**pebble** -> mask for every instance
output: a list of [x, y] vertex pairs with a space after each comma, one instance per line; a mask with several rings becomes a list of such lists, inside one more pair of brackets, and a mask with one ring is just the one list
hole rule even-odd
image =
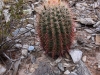
[[0, 63], [0, 75], [4, 75], [5, 71], [6, 73], [6, 68], [2, 65]]
[[96, 27], [96, 31], [95, 29], [96, 33], [100, 33], [100, 25], [97, 29]]
[[15, 44], [15, 46], [14, 47], [19, 49], [23, 47], [22, 46], [21, 44]]
[[92, 36], [87, 36], [88, 41], [91, 37]]
[[71, 73], [69, 72], [71, 71], [67, 70], [64, 72], [64, 75], [67, 75]]
[[97, 23], [93, 25], [93, 27], [97, 27], [100, 26], [100, 21], [97, 22]]
[[24, 49], [22, 49], [22, 55], [25, 57], [27, 57], [28, 53], [28, 50]]
[[85, 31], [91, 34], [92, 32], [93, 34], [93, 31], [89, 29], [84, 29]]
[[36, 32], [34, 28], [33, 30], [32, 28], [31, 33], [34, 33], [35, 35], [35, 31]]
[[71, 67], [71, 64], [65, 63], [63, 63], [63, 65], [66, 69], [66, 67]]
[[58, 63], [63, 59], [60, 57], [54, 62]]
[[15, 39], [15, 43], [21, 43], [22, 42], [21, 39], [17, 39], [16, 41]]
[[26, 27], [26, 29], [30, 30], [33, 29], [33, 25], [31, 24], [27, 24]]
[[73, 50], [72, 51], [71, 49], [70, 54], [74, 63], [78, 63], [81, 59], [82, 57], [82, 51], [78, 50], [80, 49], [75, 49]]
[[62, 71], [64, 71], [64, 68], [62, 63], [58, 63], [58, 68]]
[[31, 32], [28, 32], [24, 34], [26, 37], [31, 36]]
[[24, 44], [22, 48], [24, 49], [28, 49], [29, 45], [28, 44]]
[[27, 31], [26, 28], [19, 28], [17, 29], [13, 32], [12, 33], [13, 36], [17, 36], [18, 35], [26, 32]]
[[60, 70], [56, 67], [54, 67], [54, 73], [57, 75], [61, 75], [61, 74]]
[[87, 56], [83, 56], [82, 60], [84, 61], [82, 62], [86, 62]]
[[23, 10], [23, 14], [25, 15], [32, 14], [32, 9], [25, 9], [27, 10]]
[[10, 21], [10, 14], [8, 9], [4, 9], [3, 12], [5, 19], [6, 22]]
[[28, 51], [35, 51], [34, 46], [29, 46], [28, 49]]
[[78, 19], [79, 22], [85, 25], [94, 25], [96, 23], [91, 19], [93, 18], [82, 18]]

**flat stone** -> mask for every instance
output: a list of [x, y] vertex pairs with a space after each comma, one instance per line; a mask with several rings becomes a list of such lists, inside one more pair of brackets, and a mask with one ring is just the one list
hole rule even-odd
[[28, 49], [29, 45], [28, 44], [24, 44], [22, 48], [24, 49]]
[[13, 36], [17, 36], [17, 35], [25, 33], [27, 30], [26, 28], [19, 28], [17, 29], [13, 32], [12, 33]]
[[67, 63], [63, 63], [63, 66], [66, 68], [73, 66], [72, 65]]
[[58, 63], [58, 68], [62, 71], [64, 71], [64, 68], [62, 63]]
[[60, 57], [54, 62], [58, 63], [63, 59]]
[[19, 49], [23, 47], [22, 46], [21, 44], [15, 44], [14, 47]]
[[71, 73], [69, 72], [71, 71], [67, 70], [64, 72], [64, 75], [67, 75]]
[[74, 63], [77, 63], [81, 60], [82, 56], [82, 51], [81, 51], [78, 49], [73, 49], [75, 50], [70, 50], [69, 54], [70, 54]]
[[94, 25], [93, 26], [93, 27], [97, 27], [100, 26], [100, 21], [99, 21]]
[[85, 29], [85, 31], [91, 34], [92, 32], [93, 34], [93, 31], [89, 29]]
[[95, 29], [96, 33], [100, 33], [100, 25], [99, 27]]
[[24, 34], [26, 37], [31, 36], [31, 32], [28, 32]]
[[94, 25], [95, 23], [92, 18], [79, 18], [78, 21], [83, 24], [86, 25]]
[[36, 32], [34, 28], [33, 30], [32, 28], [31, 33], [34, 33], [35, 35]]
[[30, 30], [33, 29], [33, 25], [31, 24], [27, 24], [26, 27], [26, 29]]

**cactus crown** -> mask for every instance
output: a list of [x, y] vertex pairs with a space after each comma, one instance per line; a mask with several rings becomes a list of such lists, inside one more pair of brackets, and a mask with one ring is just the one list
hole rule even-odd
[[47, 3], [45, 7], [45, 9], [41, 10], [41, 13], [39, 15], [38, 30], [39, 35], [41, 43], [42, 46], [46, 53], [51, 55], [53, 57], [57, 56], [55, 55], [59, 56], [63, 56], [66, 52], [68, 52], [69, 49], [72, 43], [73, 35], [73, 22], [70, 16], [69, 11], [65, 4], [61, 3], [55, 4], [55, 2], [52, 6], [51, 3]]

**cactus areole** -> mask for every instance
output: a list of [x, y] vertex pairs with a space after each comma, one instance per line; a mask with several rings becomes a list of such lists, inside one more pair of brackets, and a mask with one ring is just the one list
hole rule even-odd
[[73, 29], [74, 25], [73, 27], [73, 22], [70, 14], [69, 9], [66, 5], [68, 5], [64, 2], [62, 2], [58, 0], [52, 0], [50, 1], [46, 3], [45, 2], [44, 9], [42, 9], [40, 14], [38, 14], [38, 26], [37, 26], [39, 37], [40, 37], [41, 45], [45, 51], [45, 53], [53, 57], [54, 58], [56, 56], [64, 56], [66, 52], [68, 52], [72, 43], [72, 42], [74, 35]]

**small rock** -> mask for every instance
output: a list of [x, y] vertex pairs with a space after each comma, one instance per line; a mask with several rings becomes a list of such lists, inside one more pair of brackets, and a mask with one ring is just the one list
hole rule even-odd
[[36, 57], [33, 55], [31, 55], [31, 62], [34, 63], [36, 61]]
[[4, 75], [5, 71], [6, 73], [6, 68], [2, 65], [0, 63], [0, 75]]
[[21, 43], [22, 42], [21, 39], [17, 39], [16, 41], [15, 39], [15, 43]]
[[96, 31], [95, 29], [96, 33], [100, 33], [100, 25], [97, 29], [96, 27]]
[[60, 57], [54, 62], [58, 63], [63, 59]]
[[34, 46], [29, 46], [28, 49], [30, 51], [35, 51]]
[[22, 48], [24, 49], [28, 49], [29, 45], [25, 44], [24, 44]]
[[27, 10], [23, 10], [23, 14], [25, 15], [32, 14], [32, 9], [25, 9]]
[[56, 67], [54, 67], [54, 72], [56, 75], [60, 75], [61, 74], [60, 70]]
[[83, 56], [82, 60], [84, 61], [82, 62], [86, 62], [87, 57], [85, 56]]
[[27, 57], [28, 54], [28, 50], [24, 49], [22, 49], [22, 55], [26, 57]]
[[71, 49], [70, 54], [74, 63], [78, 63], [81, 59], [82, 57], [82, 51], [78, 50], [80, 49], [75, 49], [73, 50], [72, 51]]
[[38, 46], [40, 45], [40, 42], [36, 42], [35, 45]]
[[3, 10], [3, 12], [5, 19], [6, 22], [10, 21], [10, 14], [8, 9], [4, 9], [6, 10]]
[[35, 73], [35, 70], [32, 66], [30, 69], [29, 67], [29, 72], [33, 73], [34, 71]]
[[64, 68], [62, 63], [58, 63], [58, 68], [62, 71], [64, 71]]
[[89, 29], [85, 29], [85, 31], [91, 34], [92, 32], [93, 34], [93, 31]]
[[66, 68], [67, 66], [67, 68], [72, 66], [70, 65], [72, 64], [64, 63], [63, 62], [63, 66]]
[[64, 72], [64, 75], [67, 75], [71, 73], [69, 72], [71, 71], [67, 70]]
[[30, 30], [33, 29], [33, 25], [31, 24], [27, 24], [26, 27], [26, 29]]
[[99, 21], [94, 25], [93, 26], [93, 27], [97, 27], [100, 26], [100, 21]]
[[33, 30], [32, 28], [31, 33], [34, 33], [35, 35], [35, 31], [36, 32], [34, 28]]
[[31, 32], [28, 32], [24, 34], [26, 37], [31, 36]]
[[100, 64], [98, 64], [98, 70], [100, 70]]
[[23, 47], [22, 46], [21, 44], [15, 44], [15, 46], [14, 47], [19, 49]]
[[91, 19], [93, 18], [82, 18], [78, 19], [79, 22], [86, 25], [94, 25], [96, 23]]
[[87, 36], [88, 41], [91, 37], [92, 36]]
[[26, 28], [19, 28], [17, 29], [13, 32], [12, 33], [13, 36], [17, 36], [18, 35], [26, 32], [27, 31]]
[[3, 8], [4, 4], [3, 0], [0, 0], [0, 10], [4, 9]]
[[78, 75], [74, 72], [69, 73], [71, 74], [67, 74], [70, 75]]
[[80, 46], [81, 45], [85, 43], [84, 39], [80, 38], [77, 38], [77, 42]]

